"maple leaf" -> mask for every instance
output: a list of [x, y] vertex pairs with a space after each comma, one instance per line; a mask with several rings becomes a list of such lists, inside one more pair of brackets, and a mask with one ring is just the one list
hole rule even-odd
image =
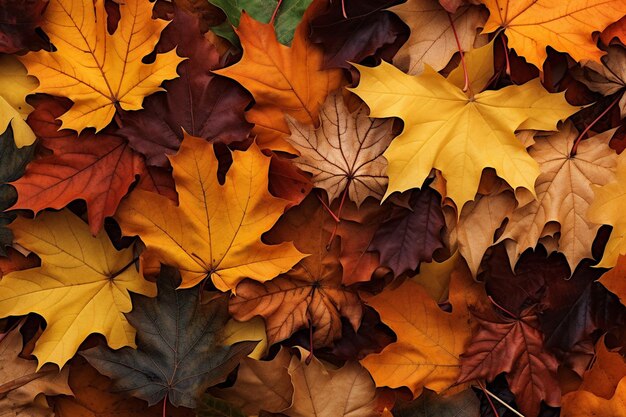
[[[621, 379], [626, 373], [626, 363], [622, 355], [618, 352], [609, 350], [606, 345], [604, 336], [597, 341], [596, 345], [594, 361], [590, 368], [585, 371], [582, 382], [578, 388], [578, 390], [588, 391], [602, 398], [609, 399], [613, 396], [618, 385]], [[575, 393], [569, 393], [563, 396], [563, 404], [567, 403], [569, 398], [576, 395]]]
[[6, 256], [5, 247], [12, 243], [13, 237], [11, 230], [6, 227], [15, 217], [15, 214], [7, 213], [4, 211], [14, 204], [17, 198], [16, 190], [8, 183], [17, 179], [22, 175], [26, 166], [33, 156], [34, 150], [34, 146], [30, 146], [19, 149], [15, 144], [12, 126], [8, 126], [6, 130], [0, 135], [0, 256]]
[[520, 1], [502, 0], [481, 0], [490, 11], [490, 16], [483, 29], [483, 33], [490, 33], [504, 27], [509, 46], [531, 63], [541, 69], [547, 54], [546, 48], [549, 46], [560, 52], [566, 52], [577, 61], [588, 60], [598, 60], [602, 55], [591, 35], [595, 31], [600, 31], [621, 17], [626, 13], [626, 4], [621, 0], [574, 0], [566, 2], [555, 2], [551, 0], [524, 0]]
[[26, 171], [22, 177], [11, 183], [17, 190], [18, 199], [10, 209], [30, 209], [36, 214], [47, 208], [61, 209], [74, 200], [82, 199], [86, 202], [91, 233], [95, 236], [102, 228], [105, 217], [113, 216], [121, 200], [126, 194], [136, 175], [141, 174], [143, 164], [139, 156], [130, 149], [127, 142], [118, 136], [106, 133], [95, 134], [91, 131], [83, 132], [80, 136], [69, 130], [57, 132], [60, 123], [54, 119], [65, 112], [69, 107], [54, 99], [47, 97], [37, 101], [36, 108], [29, 118], [37, 135], [40, 139], [40, 144], [52, 153], [35, 159], [27, 166]]
[[172, 22], [163, 31], [155, 51], [163, 53], [176, 47], [177, 54], [190, 58], [177, 66], [180, 77], [164, 82], [163, 86], [167, 91], [154, 94], [146, 98], [143, 103], [144, 109], [136, 112], [124, 112], [121, 116], [124, 125], [118, 132], [127, 138], [134, 149], [146, 156], [147, 165], [168, 166], [167, 154], [174, 154], [178, 149], [183, 138], [183, 131], [193, 136], [200, 137], [212, 142], [229, 143], [240, 142], [246, 139], [252, 126], [244, 120], [244, 110], [250, 102], [250, 96], [241, 86], [229, 79], [211, 74], [210, 70], [220, 68], [220, 58], [215, 46], [205, 39], [200, 32], [198, 19], [176, 7]]
[[603, 416], [619, 416], [626, 407], [626, 376], [620, 380], [614, 395], [609, 399], [605, 399], [587, 391], [582, 390], [574, 392], [572, 395], [566, 395], [563, 399], [563, 404], [561, 412], [561, 417], [586, 417], [590, 415]]
[[[592, 90], [607, 96], [626, 90], [626, 48], [619, 45], [612, 45], [607, 48], [607, 55], [601, 58], [602, 64], [593, 61], [585, 62], [582, 68], [575, 67], [572, 72], [572, 75]], [[626, 95], [622, 95], [619, 104], [622, 119], [626, 116]]]
[[183, 279], [181, 288], [190, 288], [209, 276], [217, 288], [224, 292], [235, 288], [238, 282], [246, 277], [264, 282], [289, 269], [303, 257], [290, 242], [268, 246], [261, 242], [260, 235], [272, 226], [280, 216], [287, 202], [271, 196], [267, 190], [267, 176], [270, 158], [264, 156], [255, 144], [246, 151], [232, 153], [233, 163], [226, 175], [225, 185], [219, 185], [217, 178], [218, 163], [213, 150], [213, 145], [201, 139], [186, 135], [177, 154], [170, 157], [180, 204], [176, 205], [168, 198], [141, 190], [135, 190], [121, 203], [116, 216], [125, 235], [139, 235], [147, 247], [147, 252], [164, 263], [179, 268]]
[[24, 146], [32, 145], [35, 140], [35, 135], [25, 120], [29, 113], [34, 109], [25, 101], [25, 97], [33, 91], [37, 85], [36, 79], [27, 75], [26, 69], [15, 57], [8, 55], [2, 55], [0, 58], [0, 131], [5, 131], [10, 122], [11, 124], [16, 145], [20, 148]]
[[600, 226], [588, 220], [586, 215], [589, 207], [594, 198], [592, 186], [602, 186], [612, 181], [617, 163], [617, 155], [608, 145], [609, 140], [614, 135], [615, 129], [604, 132], [579, 143], [576, 153], [572, 156], [572, 149], [579, 135], [572, 122], [566, 122], [557, 133], [546, 138], [539, 138], [529, 149], [529, 153], [539, 164], [541, 172], [535, 183], [537, 199], [522, 207], [518, 207], [509, 218], [508, 224], [499, 240], [512, 239], [516, 244], [510, 261], [513, 266], [522, 252], [528, 248], [535, 247], [539, 239], [545, 235], [544, 228], [549, 222], [558, 222], [560, 226], [560, 234], [558, 250], [566, 256], [572, 273], [582, 258], [592, 258], [590, 245]]
[[52, 362], [63, 366], [76, 352], [80, 344], [90, 333], [102, 333], [111, 347], [134, 346], [135, 331], [122, 314], [132, 309], [129, 291], [154, 296], [154, 284], [144, 280], [141, 274], [135, 269], [132, 248], [119, 252], [115, 250], [103, 231], [93, 238], [86, 224], [67, 210], [56, 213], [44, 212], [34, 220], [17, 219], [12, 225], [15, 241], [24, 247], [37, 253], [42, 260], [42, 267], [9, 273], [0, 280], [0, 317], [24, 315], [33, 312], [42, 316], [47, 321], [47, 327], [37, 342], [33, 354], [38, 358], [40, 368], [44, 363]]
[[369, 355], [361, 360], [361, 364], [370, 372], [378, 387], [383, 386], [394, 388], [405, 386], [409, 387], [415, 397], [419, 396], [424, 387], [439, 393], [454, 385], [459, 375], [460, 369], [460, 357], [471, 337], [472, 324], [468, 308], [472, 305], [478, 305], [484, 296], [482, 288], [471, 279], [468, 271], [458, 270], [453, 274], [450, 285], [450, 302], [452, 306], [452, 313], [443, 311], [421, 286], [412, 280], [408, 280], [396, 288], [386, 290], [372, 297], [364, 297], [364, 301], [379, 313], [382, 321], [390, 327], [397, 335], [397, 342], [390, 344], [379, 353]]
[[0, 0], [0, 52], [10, 54], [29, 49], [39, 49], [47, 46], [45, 40], [36, 33], [35, 29], [40, 26], [43, 13], [47, 5], [47, 1], [41, 0], [26, 0], [18, 2], [10, 0]]
[[[472, 48], [478, 27], [482, 27], [486, 19], [486, 13], [483, 8], [467, 5], [460, 7], [451, 15], [441, 6], [437, 0], [410, 0], [388, 10], [397, 14], [411, 29], [411, 34], [407, 41], [393, 58], [394, 65], [412, 75], [421, 74], [426, 64], [436, 71], [442, 70], [448, 63], [454, 54], [459, 51], [459, 44], [463, 51], [467, 51]], [[422, 30], [427, 26], [428, 30]]]
[[297, 205], [303, 201], [313, 188], [310, 178], [302, 171], [293, 164], [290, 159], [280, 157], [273, 153], [269, 170], [269, 183], [268, 188], [271, 194], [291, 202], [286, 208]]
[[616, 39], [623, 44], [626, 39], [626, 15], [616, 22], [613, 23], [604, 29], [600, 36], [601, 41], [606, 45], [611, 45], [615, 39]]
[[425, 389], [420, 397], [410, 402], [403, 401], [399, 401], [394, 405], [393, 412], [393, 417], [428, 417], [432, 416], [443, 417], [474, 417], [480, 415], [478, 398], [471, 388], [449, 396], [441, 396]]
[[421, 261], [430, 262], [434, 251], [444, 246], [441, 240], [441, 230], [444, 225], [444, 219], [440, 204], [440, 198], [438, 194], [430, 189], [426, 188], [413, 194], [410, 201], [410, 209], [397, 207], [393, 209], [388, 219], [383, 222], [373, 238], [370, 246], [370, 250], [377, 250], [380, 254], [380, 262], [393, 270], [396, 276], [410, 270], [415, 270]]
[[511, 390], [516, 396], [520, 409], [525, 415], [533, 417], [538, 415], [540, 402], [544, 400], [550, 406], [560, 406], [560, 392], [556, 378], [557, 360], [543, 348], [543, 336], [539, 329], [537, 317], [523, 313], [521, 318], [503, 318], [497, 322], [476, 317], [480, 325], [480, 329], [473, 337], [462, 357], [459, 383], [482, 378], [493, 380], [499, 373], [506, 372]]
[[618, 258], [620, 254], [626, 254], [626, 221], [624, 221], [623, 208], [626, 201], [626, 164], [623, 157], [619, 157], [616, 172], [616, 181], [613, 181], [601, 187], [594, 187], [594, 191], [595, 197], [587, 213], [587, 219], [597, 224], [605, 224], [613, 226], [612, 232], [604, 250], [601, 261], [595, 266], [600, 267], [612, 267], [616, 265]]
[[177, 276], [175, 269], [164, 267], [157, 282], [158, 294], [155, 299], [140, 295], [133, 295], [133, 310], [126, 315], [129, 321], [137, 330], [137, 349], [125, 347], [117, 351], [101, 346], [86, 350], [79, 353], [100, 372], [114, 380], [114, 388], [129, 393], [154, 405], [166, 397], [172, 405], [195, 408], [198, 399], [207, 388], [220, 382], [236, 367], [240, 360], [252, 351], [256, 345], [256, 341], [241, 342], [227, 347], [219, 344], [223, 327], [228, 320], [226, 297], [215, 298], [205, 303], [200, 302], [198, 289], [176, 290]]
[[325, 12], [321, 13], [311, 21], [311, 40], [324, 48], [324, 64], [326, 68], [336, 67], [350, 69], [350, 62], [359, 62], [372, 55], [388, 61], [392, 59], [398, 49], [407, 38], [406, 31], [400, 19], [392, 13], [382, 10], [398, 2], [398, 0], [362, 0], [358, 1], [343, 1], [330, 2]]
[[260, 2], [255, 0], [209, 0], [210, 3], [222, 9], [226, 15], [230, 25], [223, 25], [212, 29], [218, 34], [226, 38], [234, 45], [238, 45], [237, 37], [233, 31], [232, 27], [238, 27], [240, 23], [241, 17], [244, 11], [257, 21], [264, 23], [269, 23], [274, 25], [278, 42], [287, 46], [291, 44], [294, 37], [294, 33], [302, 17], [312, 0], [273, 0]]
[[320, 126], [315, 128], [309, 124], [300, 123], [295, 119], [287, 116], [289, 128], [292, 133], [288, 140], [301, 155], [292, 162], [303, 170], [313, 174], [312, 181], [315, 187], [327, 190], [330, 204], [341, 195], [347, 188], [348, 197], [360, 206], [367, 197], [371, 196], [379, 199], [384, 195], [387, 181], [385, 174], [386, 162], [382, 155], [393, 138], [392, 129], [393, 121], [389, 119], [385, 120], [367, 118], [367, 106], [361, 105], [355, 112], [349, 112], [339, 91], [329, 94], [320, 112]]
[[10, 332], [2, 335], [0, 346], [0, 409], [4, 415], [17, 416], [47, 417], [53, 414], [46, 401], [36, 401], [36, 397], [40, 394], [52, 396], [61, 394], [72, 395], [72, 391], [68, 385], [68, 367], [60, 371], [53, 365], [48, 365], [38, 370], [36, 362], [19, 357], [22, 350], [22, 336], [20, 332], [21, 324]]
[[151, 64], [142, 64], [142, 58], [153, 50], [161, 32], [168, 22], [151, 19], [152, 5], [148, 0], [128, 0], [120, 5], [121, 18], [114, 35], [108, 34], [104, 0], [50, 0], [46, 10], [42, 27], [56, 48], [55, 52], [42, 51], [30, 53], [20, 58], [30, 74], [36, 76], [40, 83], [35, 92], [69, 97], [75, 104], [60, 118], [63, 128], [72, 129], [79, 132], [88, 127], [95, 127], [98, 132], [110, 123], [117, 110], [141, 110], [143, 97], [161, 90], [159, 86], [163, 80], [177, 78], [176, 67], [183, 59], [177, 56], [175, 51], [157, 55], [155, 62]]
[[[361, 77], [358, 86], [351, 90], [363, 99], [371, 110], [370, 117], [400, 117], [405, 123], [403, 132], [394, 139], [384, 155], [388, 162], [389, 184], [386, 197], [394, 192], [421, 187], [433, 167], [440, 170], [447, 182], [447, 196], [461, 209], [467, 201], [473, 200], [484, 168], [490, 167], [514, 189], [521, 187], [532, 191], [539, 172], [537, 165], [514, 135], [516, 128], [554, 130], [556, 122], [574, 113], [578, 109], [566, 103], [563, 94], [549, 94], [537, 79], [520, 86], [509, 86], [497, 91], [487, 91], [469, 95], [454, 83], [459, 76], [452, 73], [449, 80], [427, 67], [420, 76], [407, 75], [384, 61], [380, 66], [373, 68], [356, 65]], [[486, 72], [473, 67], [468, 59], [467, 68], [477, 74], [469, 79], [475, 79], [474, 87], [484, 83]], [[490, 46], [476, 50], [476, 56], [490, 50]]]
[[621, 303], [626, 305], [626, 281], [623, 279], [626, 274], [625, 267], [626, 269], [626, 256], [620, 255], [617, 260], [616, 265], [610, 270], [602, 275], [599, 282], [611, 292], [619, 297]]
[[329, 214], [316, 198], [309, 196], [302, 204], [286, 213], [267, 237], [270, 242], [284, 241], [285, 238], [293, 238], [295, 247], [300, 251], [311, 254], [303, 259], [290, 271], [268, 282], [260, 283], [250, 280], [244, 280], [237, 286], [236, 296], [230, 299], [230, 312], [237, 320], [246, 321], [259, 314], [265, 319], [270, 345], [285, 339], [300, 328], [313, 327], [313, 342], [315, 347], [327, 346], [341, 336], [341, 317], [347, 318], [355, 330], [359, 327], [362, 311], [361, 303], [357, 294], [343, 285], [341, 269], [338, 257], [339, 247], [336, 240], [329, 246], [330, 232], [325, 231], [324, 224], [332, 220]]
[[283, 115], [287, 114], [302, 123], [317, 124], [319, 108], [325, 100], [328, 93], [338, 88], [341, 82], [342, 75], [340, 70], [323, 70], [323, 55], [320, 49], [307, 40], [309, 17], [316, 11], [314, 7], [310, 7], [296, 30], [291, 48], [277, 43], [274, 27], [270, 24], [263, 24], [255, 20], [246, 13], [242, 14], [240, 23], [236, 31], [241, 40], [243, 48], [243, 57], [237, 64], [213, 72], [236, 80], [252, 93], [256, 102], [255, 106], [247, 114], [247, 120], [256, 124], [253, 130], [260, 146], [289, 151], [294, 151], [282, 138], [289, 135], [289, 129]]
[[[73, 396], [60, 396], [55, 398], [54, 403], [55, 417], [162, 417], [162, 407], [159, 405], [148, 408], [146, 402], [135, 398], [130, 398], [122, 393], [114, 392], [112, 380], [100, 374], [80, 356], [72, 360], [70, 368], [69, 383], [72, 388]], [[168, 417], [195, 417], [195, 413], [182, 407], [168, 410]]]

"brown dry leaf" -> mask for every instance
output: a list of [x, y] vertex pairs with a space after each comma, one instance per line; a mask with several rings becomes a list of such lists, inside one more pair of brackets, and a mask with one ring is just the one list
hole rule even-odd
[[336, 238], [331, 246], [327, 247], [331, 233], [327, 231], [324, 225], [332, 220], [330, 215], [314, 195], [310, 195], [303, 203], [287, 212], [269, 233], [267, 239], [271, 243], [294, 239], [293, 243], [300, 252], [309, 254], [288, 272], [270, 281], [261, 283], [246, 279], [236, 287], [236, 297], [230, 298], [229, 311], [237, 320], [246, 321], [258, 315], [265, 318], [269, 343], [273, 344], [287, 338], [300, 329], [313, 326], [313, 341], [315, 347], [327, 346], [341, 336], [341, 317], [348, 319], [356, 331], [360, 325], [362, 310], [360, 299], [356, 293], [342, 284], [342, 270], [339, 260], [339, 244]]
[[45, 400], [41, 401], [35, 400], [39, 393], [52, 396], [61, 394], [72, 395], [72, 391], [67, 383], [69, 372], [66, 366], [60, 373], [57, 366], [49, 364], [36, 371], [38, 363], [34, 360], [27, 360], [18, 356], [22, 350], [22, 337], [19, 326], [3, 338], [0, 343], [0, 415], [4, 417], [51, 417], [55, 414], [47, 405]]
[[621, 303], [626, 305], [626, 255], [620, 255], [615, 266], [610, 270], [604, 274], [602, 276], [599, 281], [602, 284], [611, 292], [619, 297]]
[[[421, 73], [426, 63], [436, 71], [443, 69], [458, 50], [454, 32], [451, 25], [448, 13], [437, 0], [410, 0], [405, 3], [396, 6], [388, 10], [397, 14], [411, 29], [410, 37], [395, 56], [393, 61], [394, 65], [412, 75]], [[477, 36], [477, 29], [483, 26], [487, 18], [488, 13], [484, 8], [470, 5], [464, 5], [457, 8], [454, 14], [450, 16], [454, 24], [462, 50], [467, 51], [471, 49]]]
[[420, 264], [419, 273], [410, 279], [423, 286], [431, 298], [438, 303], [442, 303], [446, 301], [448, 297], [451, 275], [457, 266], [459, 259], [459, 251], [456, 251], [450, 258], [442, 262], [433, 261], [429, 263], [424, 263]]
[[336, 199], [348, 188], [348, 197], [360, 206], [367, 197], [371, 196], [380, 200], [385, 193], [387, 182], [385, 173], [387, 162], [382, 155], [393, 138], [392, 129], [393, 119], [371, 119], [367, 116], [369, 109], [363, 104], [355, 112], [350, 112], [343, 100], [341, 92], [337, 91], [329, 95], [320, 111], [320, 126], [316, 129], [309, 123], [302, 123], [291, 117], [287, 117], [289, 128], [292, 133], [288, 140], [301, 155], [293, 162], [301, 169], [313, 174], [312, 181], [315, 187], [326, 189], [331, 203]]
[[292, 359], [288, 349], [282, 347], [275, 358], [269, 361], [260, 361], [249, 358], [244, 359], [240, 365], [235, 383], [232, 387], [224, 389], [212, 389], [211, 394], [229, 402], [249, 415], [254, 415], [262, 410], [274, 413], [278, 413], [291, 406], [294, 391], [288, 371], [289, 366]]
[[561, 417], [588, 417], [592, 416], [607, 417], [616, 417], [623, 416], [626, 409], [626, 376], [620, 382], [613, 396], [609, 399], [605, 399], [587, 391], [577, 391], [568, 394], [563, 397], [562, 402]]
[[584, 390], [609, 400], [613, 395], [622, 377], [626, 376], [626, 363], [619, 352], [613, 352], [608, 350], [605, 343], [605, 338], [601, 337], [596, 346], [594, 363], [590, 369], [584, 373], [582, 383], [578, 390]]
[[310, 363], [306, 364], [308, 353], [305, 349], [300, 348], [300, 358], [292, 357], [288, 372], [291, 377], [294, 390], [293, 405], [282, 413], [291, 417], [376, 417], [381, 414], [375, 410], [376, 402], [376, 392], [374, 383], [367, 371], [356, 362], [349, 362], [339, 369], [329, 369], [314, 356]]
[[594, 198], [593, 185], [603, 186], [614, 179], [618, 155], [607, 145], [616, 129], [607, 131], [579, 143], [576, 155], [572, 157], [570, 153], [578, 134], [572, 122], [566, 122], [557, 133], [546, 138], [537, 138], [536, 142], [529, 150], [530, 155], [539, 163], [541, 173], [535, 184], [537, 200], [515, 210], [499, 241], [510, 239], [517, 243], [510, 262], [513, 266], [524, 250], [535, 247], [539, 239], [547, 235], [543, 228], [550, 222], [558, 222], [560, 226], [559, 251], [566, 255], [572, 273], [582, 258], [592, 258], [590, 243], [595, 237], [600, 225], [587, 219], [587, 211]]
[[[614, 94], [626, 88], [626, 47], [615, 44], [607, 48], [608, 54], [601, 59], [603, 65], [594, 61], [588, 61], [580, 68], [574, 68], [572, 73], [575, 78], [582, 82], [593, 91], [600, 93], [605, 96]], [[619, 104], [622, 118], [626, 117], [626, 95], [622, 95]]]

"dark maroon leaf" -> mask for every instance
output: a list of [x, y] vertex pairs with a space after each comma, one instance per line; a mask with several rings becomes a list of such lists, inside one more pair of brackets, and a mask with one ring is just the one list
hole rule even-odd
[[0, 0], [0, 53], [13, 53], [26, 50], [38, 50], [46, 47], [50, 44], [36, 32], [36, 28], [39, 27], [45, 9], [47, 5], [47, 1], [41, 0]]
[[209, 141], [227, 144], [245, 141], [252, 126], [244, 119], [244, 111], [251, 99], [248, 93], [236, 83], [226, 78], [214, 75], [210, 71], [221, 67], [219, 55], [214, 46], [202, 36], [197, 17], [177, 8], [173, 20], [163, 32], [156, 51], [163, 52], [177, 47], [177, 54], [190, 58], [178, 66], [179, 78], [164, 82], [164, 88], [168, 91], [155, 94], [145, 99], [143, 104], [144, 110], [124, 113], [122, 117], [123, 125], [119, 132], [127, 137], [133, 149], [145, 155], [147, 164], [164, 167], [168, 166], [167, 154], [174, 154], [178, 149], [183, 138], [183, 130], [191, 135], [203, 138]]
[[349, 62], [359, 62], [367, 57], [375, 55], [389, 62], [408, 37], [408, 28], [395, 14], [382, 10], [402, 2], [397, 0], [340, 0], [330, 2], [328, 10], [313, 20], [311, 24], [312, 28], [311, 38], [313, 42], [321, 44], [324, 49], [325, 67], [351, 68]]
[[444, 218], [440, 203], [440, 198], [438, 193], [426, 187], [414, 193], [411, 198], [410, 203], [412, 210], [396, 207], [392, 212], [390, 219], [384, 222], [374, 236], [370, 249], [380, 252], [380, 263], [391, 268], [396, 276], [410, 270], [416, 269], [421, 261], [431, 262], [434, 251], [443, 247], [441, 232], [444, 225]]

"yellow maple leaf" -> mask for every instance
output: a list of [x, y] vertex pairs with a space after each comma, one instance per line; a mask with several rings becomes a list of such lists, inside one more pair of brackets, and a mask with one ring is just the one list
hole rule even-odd
[[33, 109], [25, 100], [26, 95], [30, 94], [37, 86], [37, 82], [35, 78], [28, 76], [26, 70], [14, 56], [8, 55], [0, 55], [0, 131], [4, 132], [9, 124], [11, 123], [15, 143], [18, 148], [31, 145], [35, 140], [35, 135], [25, 120], [28, 115]]
[[123, 315], [132, 309], [129, 291], [150, 296], [156, 295], [155, 285], [145, 280], [134, 266], [132, 248], [117, 252], [103, 231], [93, 238], [87, 224], [67, 210], [60, 212], [44, 212], [34, 220], [18, 219], [11, 226], [17, 243], [38, 254], [42, 260], [41, 267], [13, 272], [4, 276], [0, 282], [0, 317], [25, 315], [32, 312], [40, 315], [47, 321], [47, 327], [37, 342], [33, 353], [39, 361], [39, 367], [48, 362], [56, 363], [61, 367], [74, 355], [87, 336], [92, 333], [101, 333], [113, 349], [134, 345], [135, 330]]
[[490, 9], [490, 16], [484, 28], [483, 33], [489, 33], [504, 27], [509, 46], [531, 63], [540, 68], [547, 57], [546, 47], [550, 46], [556, 50], [567, 53], [578, 61], [590, 59], [598, 61], [603, 54], [597, 47], [591, 32], [602, 30], [626, 14], [626, 2], [622, 0], [570, 0], [566, 1], [550, 0], [481, 0]]
[[246, 152], [232, 152], [233, 162], [226, 176], [225, 185], [219, 185], [217, 177], [218, 163], [211, 144], [201, 139], [186, 135], [178, 153], [170, 158], [180, 203], [178, 207], [166, 197], [137, 189], [119, 207], [117, 218], [124, 233], [128, 235], [139, 235], [146, 245], [148, 255], [180, 270], [183, 281], [180, 288], [190, 288], [210, 276], [218, 289], [225, 291], [235, 288], [238, 282], [247, 277], [259, 281], [265, 281], [287, 271], [304, 257], [290, 242], [276, 245], [265, 245], [260, 238], [278, 219], [289, 201], [273, 197], [268, 190], [268, 174], [270, 158], [264, 156], [254, 143]]
[[472, 88], [485, 85], [489, 72], [473, 69], [481, 61], [471, 59], [472, 55], [481, 56], [490, 51], [488, 62], [492, 62], [492, 44], [469, 53], [467, 63], [471, 82], [469, 91], [464, 92], [459, 85], [459, 73], [455, 70], [447, 80], [429, 67], [419, 76], [411, 76], [384, 62], [375, 69], [355, 64], [360, 73], [360, 83], [352, 91], [362, 98], [371, 109], [370, 117], [400, 117], [404, 122], [404, 131], [393, 140], [384, 155], [388, 162], [389, 184], [385, 198], [392, 193], [421, 187], [433, 167], [440, 170], [447, 182], [447, 196], [456, 203], [459, 211], [467, 201], [473, 200], [484, 168], [491, 167], [514, 189], [522, 187], [533, 192], [535, 180], [540, 172], [537, 164], [528, 154], [522, 143], [513, 135], [516, 129], [555, 130], [557, 122], [576, 112], [578, 108], [567, 104], [563, 93], [548, 94], [537, 78], [521, 86], [514, 85], [495, 91], [489, 90], [472, 95]]
[[86, 127], [95, 127], [97, 131], [109, 124], [117, 110], [140, 110], [145, 96], [161, 90], [160, 85], [162, 81], [178, 77], [176, 67], [183, 59], [173, 50], [163, 54], [157, 54], [154, 63], [144, 64], [141, 59], [153, 50], [167, 21], [152, 19], [152, 4], [147, 0], [126, 0], [120, 4], [121, 18], [114, 35], [107, 32], [107, 18], [103, 0], [49, 0], [42, 27], [56, 48], [54, 52], [42, 51], [30, 53], [20, 58], [30, 73], [39, 79], [40, 85], [34, 92], [68, 97], [75, 103], [60, 119], [63, 127], [81, 132]]
[[600, 187], [597, 186], [593, 187], [595, 194], [594, 199], [587, 212], [587, 216], [588, 220], [597, 224], [603, 224], [613, 226], [610, 237], [605, 248], [603, 256], [597, 267], [609, 268], [615, 266], [620, 255], [626, 254], [626, 219], [623, 214], [626, 203], [626, 161], [624, 156], [619, 156], [616, 171], [616, 180]]

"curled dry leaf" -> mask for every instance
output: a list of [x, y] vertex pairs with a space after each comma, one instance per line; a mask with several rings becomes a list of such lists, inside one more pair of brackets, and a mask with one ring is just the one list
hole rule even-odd
[[238, 282], [247, 277], [261, 281], [266, 281], [289, 269], [303, 257], [289, 242], [268, 246], [261, 241], [260, 235], [272, 226], [281, 215], [287, 202], [269, 195], [268, 187], [268, 173], [270, 158], [264, 156], [255, 144], [246, 151], [232, 153], [233, 163], [226, 175], [225, 185], [220, 185], [217, 178], [218, 162], [211, 144], [201, 139], [186, 135], [178, 153], [170, 158], [180, 204], [175, 204], [166, 197], [136, 189], [121, 204], [116, 216], [125, 235], [140, 235], [147, 248], [147, 255], [163, 263], [179, 268], [182, 276], [182, 288], [192, 287], [209, 277], [218, 289], [225, 291], [235, 288]]
[[39, 314], [46, 320], [47, 326], [35, 346], [33, 353], [39, 361], [39, 368], [48, 361], [63, 366], [76, 352], [79, 346], [90, 333], [101, 333], [111, 347], [134, 346], [135, 330], [122, 314], [130, 311], [132, 307], [129, 291], [154, 297], [155, 285], [147, 281], [136, 269], [132, 248], [117, 252], [104, 232], [100, 232], [96, 237], [92, 236], [87, 225], [67, 209], [56, 213], [44, 212], [34, 220], [18, 219], [11, 226], [17, 243], [34, 252], [42, 259], [42, 267], [9, 273], [0, 280], [0, 317], [23, 315], [33, 312]]
[[290, 271], [270, 281], [261, 283], [246, 279], [236, 287], [236, 296], [230, 299], [230, 312], [237, 320], [248, 320], [258, 314], [265, 319], [270, 345], [285, 339], [300, 329], [312, 327], [314, 347], [327, 346], [340, 337], [342, 327], [341, 320], [342, 316], [349, 320], [355, 330], [359, 328], [362, 312], [360, 300], [355, 291], [342, 285], [342, 270], [338, 259], [339, 245], [336, 239], [329, 245], [330, 232], [324, 229], [325, 223], [332, 222], [332, 218], [316, 198], [311, 195], [299, 206], [287, 212], [268, 235], [268, 241], [274, 242], [284, 241], [287, 236], [294, 238], [294, 245], [299, 251], [309, 254]]
[[111, 35], [107, 30], [107, 19], [103, 0], [50, 0], [45, 13], [42, 28], [56, 48], [54, 52], [43, 51], [30, 53], [20, 58], [30, 74], [36, 76], [40, 83], [35, 92], [68, 97], [75, 103], [61, 118], [63, 128], [72, 129], [79, 132], [88, 127], [95, 127], [97, 131], [103, 129], [113, 118], [117, 110], [137, 110], [142, 108], [142, 101], [145, 96], [160, 90], [161, 81], [177, 77], [176, 67], [182, 60], [174, 50], [164, 54], [158, 54], [154, 63], [145, 65], [141, 59], [153, 50], [167, 21], [152, 19], [152, 4], [147, 0], [128, 0], [119, 4], [121, 17], [115, 32]]
[[301, 155], [293, 162], [303, 170], [313, 174], [312, 181], [315, 187], [322, 188], [327, 191], [330, 203], [341, 196], [346, 190], [349, 198], [360, 206], [369, 195], [379, 200], [385, 193], [387, 178], [385, 174], [387, 163], [382, 155], [393, 138], [392, 130], [393, 120], [367, 118], [368, 108], [363, 104], [354, 112], [350, 113], [339, 91], [329, 95], [320, 111], [320, 126], [316, 128], [309, 124], [301, 123], [287, 115], [288, 126], [292, 133], [288, 140]]
[[228, 320], [227, 301], [222, 295], [204, 303], [200, 301], [197, 289], [176, 290], [178, 275], [173, 268], [163, 267], [158, 280], [158, 294], [156, 298], [133, 294], [133, 310], [126, 316], [137, 332], [137, 349], [125, 348], [117, 351], [101, 346], [82, 351], [81, 355], [100, 372], [114, 380], [114, 388], [142, 399], [153, 405], [167, 398], [171, 405], [195, 408], [199, 399], [207, 388], [223, 381], [242, 359], [255, 348], [257, 341], [240, 342], [230, 346], [221, 346], [223, 328]]

